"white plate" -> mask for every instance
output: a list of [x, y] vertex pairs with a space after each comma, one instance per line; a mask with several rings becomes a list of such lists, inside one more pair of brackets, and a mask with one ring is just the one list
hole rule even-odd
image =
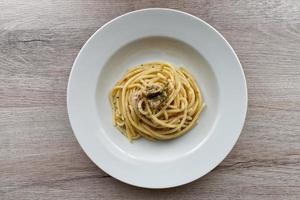
[[[74, 132], [81, 146], [92, 161], [108, 174], [124, 182], [137, 186], [149, 188], [164, 188], [178, 186], [192, 181], [206, 174], [219, 164], [231, 150], [238, 139], [244, 123], [247, 107], [247, 90], [245, 78], [241, 65], [234, 51], [225, 39], [215, 29], [205, 22], [187, 13], [169, 9], [154, 8], [135, 11], [118, 17], [106, 24], [93, 34], [80, 51], [74, 63], [68, 84], [67, 103], [70, 121]], [[202, 91], [207, 106], [201, 115], [197, 125], [190, 132], [179, 138], [170, 141], [158, 142], [152, 142], [142, 139], [130, 143], [112, 124], [112, 114], [108, 96], [109, 91], [129, 67], [146, 62], [158, 60], [166, 61], [178, 65], [183, 65], [194, 75]]]

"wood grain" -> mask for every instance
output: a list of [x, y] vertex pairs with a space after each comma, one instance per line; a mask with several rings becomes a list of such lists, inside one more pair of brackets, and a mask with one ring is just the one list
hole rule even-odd
[[[117, 199], [273, 199], [300, 199], [300, 1], [292, 0], [261, 1], [257, 0], [192, 1], [104, 0], [96, 0], [78, 1], [74, 0], [58, 1], [43, 0], [43, 1], [0, 0], [0, 199]], [[217, 28], [227, 39], [236, 51], [243, 65], [248, 83], [249, 99], [249, 106], [246, 123], [239, 141], [228, 157], [215, 169], [203, 178], [187, 185], [171, 189], [157, 190], [149, 190], [126, 185], [107, 175], [90, 161], [78, 145], [69, 124], [66, 108], [66, 90], [69, 73], [73, 62], [79, 50], [90, 35], [106, 22], [126, 12], [147, 7], [164, 7], [173, 8], [188, 12], [201, 18]]]

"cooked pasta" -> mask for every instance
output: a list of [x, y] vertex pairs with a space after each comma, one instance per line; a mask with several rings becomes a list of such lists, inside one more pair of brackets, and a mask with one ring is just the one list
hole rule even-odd
[[151, 62], [134, 67], [128, 70], [124, 77], [116, 83], [110, 94], [110, 100], [113, 112], [113, 123], [130, 141], [142, 137], [152, 140], [167, 140], [179, 137], [192, 128], [195, 124], [204, 106], [204, 104], [200, 90], [192, 75], [186, 69], [182, 68], [177, 69], [172, 65], [168, 63], [158, 62]]

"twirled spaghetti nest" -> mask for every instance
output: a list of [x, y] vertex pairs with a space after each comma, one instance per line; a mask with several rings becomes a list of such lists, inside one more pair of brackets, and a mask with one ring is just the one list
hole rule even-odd
[[136, 139], [142, 136], [148, 139], [166, 140], [175, 138], [184, 134], [194, 126], [204, 106], [201, 94], [197, 84], [191, 74], [183, 68], [177, 69], [170, 64], [158, 62], [153, 62], [140, 65], [136, 67], [129, 69], [125, 76], [115, 85], [110, 94], [110, 99], [113, 110], [113, 117], [114, 125], [130, 140]]

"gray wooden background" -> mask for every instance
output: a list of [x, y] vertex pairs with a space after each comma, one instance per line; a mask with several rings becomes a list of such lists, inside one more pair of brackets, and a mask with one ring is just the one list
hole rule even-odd
[[[195, 1], [115, 0], [27, 0], [0, 0], [0, 199], [29, 199], [144, 199], [267, 199], [300, 199], [300, 0], [279, 0], [267, 1], [253, 0]], [[249, 96], [249, 107], [245, 126], [236, 146], [230, 154], [219, 166], [206, 176], [187, 185], [171, 189], [151, 190], [134, 187], [120, 182], [107, 175], [90, 161], [77, 143], [69, 124], [66, 107], [66, 92], [68, 77], [74, 59], [85, 41], [104, 23], [126, 12], [147, 7], [164, 7], [173, 8], [188, 12], [208, 22], [220, 31], [228, 40], [236, 51], [244, 68], [248, 84]]]

